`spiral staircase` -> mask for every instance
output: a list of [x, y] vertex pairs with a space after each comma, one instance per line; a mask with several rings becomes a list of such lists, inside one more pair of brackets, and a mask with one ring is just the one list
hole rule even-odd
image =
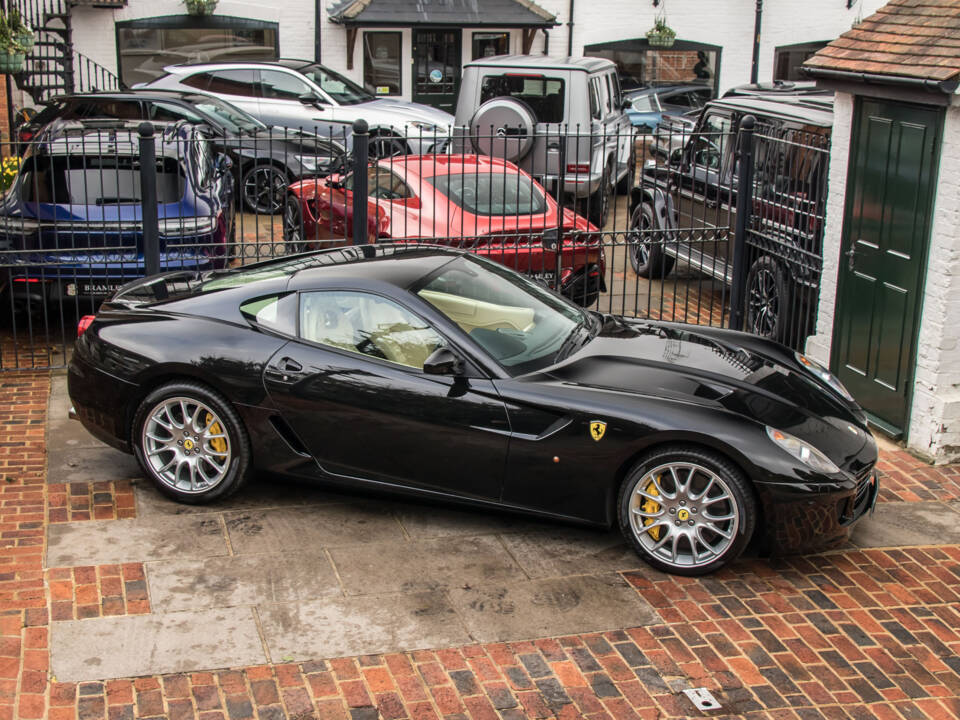
[[5, 4], [8, 10], [16, 8], [34, 30], [35, 43], [33, 49], [26, 56], [23, 69], [15, 75], [16, 86], [30, 95], [36, 104], [42, 104], [55, 95], [102, 90], [113, 90], [121, 87], [119, 79], [114, 73], [73, 49], [71, 18], [72, 3], [65, 0], [8, 0]]

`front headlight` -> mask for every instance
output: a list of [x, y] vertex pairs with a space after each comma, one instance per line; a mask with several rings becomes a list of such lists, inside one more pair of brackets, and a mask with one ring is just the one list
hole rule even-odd
[[797, 362], [818, 378], [825, 384], [850, 402], [855, 401], [853, 397], [833, 374], [819, 363], [804, 355], [795, 351], [795, 358]]
[[437, 125], [419, 121], [413, 121], [408, 124], [408, 128], [424, 133], [439, 133], [444, 132], [444, 128]]
[[177, 237], [206, 234], [213, 232], [217, 224], [217, 217], [175, 217], [158, 220], [159, 234], [166, 237]]
[[812, 445], [794, 436], [771, 427], [767, 426], [766, 431], [769, 438], [777, 445], [804, 464], [816, 471], [825, 474], [835, 474], [840, 472], [838, 466], [824, 454]]
[[309, 171], [315, 171], [318, 165], [318, 157], [310, 155], [297, 156], [297, 160], [303, 168]]

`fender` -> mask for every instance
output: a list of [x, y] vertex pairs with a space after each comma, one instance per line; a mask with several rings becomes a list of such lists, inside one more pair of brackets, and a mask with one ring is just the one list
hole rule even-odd
[[637, 185], [631, 190], [630, 197], [629, 212], [631, 216], [636, 208], [645, 202], [651, 204], [654, 209], [654, 225], [656, 230], [673, 230], [677, 229], [675, 206], [671, 195], [658, 186]]

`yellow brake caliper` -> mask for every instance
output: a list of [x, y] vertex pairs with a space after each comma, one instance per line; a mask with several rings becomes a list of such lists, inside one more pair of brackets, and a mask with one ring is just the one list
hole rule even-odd
[[[210, 440], [210, 445], [214, 451], [221, 453], [225, 453], [227, 449], [226, 439], [223, 437], [218, 437]], [[219, 423], [214, 423], [207, 428], [210, 434], [218, 435], [223, 433], [222, 429]], [[210, 424], [214, 419], [212, 415], [208, 413], [205, 420], [207, 424]]]
[[[646, 498], [640, 509], [645, 513], [651, 514], [655, 513], [660, 509], [660, 505], [652, 499]], [[662, 528], [658, 526], [647, 531], [652, 538], [657, 541], [659, 540]], [[655, 482], [651, 481], [645, 490], [649, 494], [655, 496], [659, 496]], [[644, 526], [649, 526], [655, 522], [654, 517], [648, 517], [643, 520]]]

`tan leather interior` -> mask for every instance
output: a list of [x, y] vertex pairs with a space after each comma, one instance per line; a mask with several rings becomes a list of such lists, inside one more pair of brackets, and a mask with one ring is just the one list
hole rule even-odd
[[534, 320], [534, 309], [501, 305], [436, 291], [423, 290], [418, 293], [422, 298], [433, 305], [456, 323], [467, 333], [478, 328], [495, 330], [503, 328], [526, 332], [533, 328]]

